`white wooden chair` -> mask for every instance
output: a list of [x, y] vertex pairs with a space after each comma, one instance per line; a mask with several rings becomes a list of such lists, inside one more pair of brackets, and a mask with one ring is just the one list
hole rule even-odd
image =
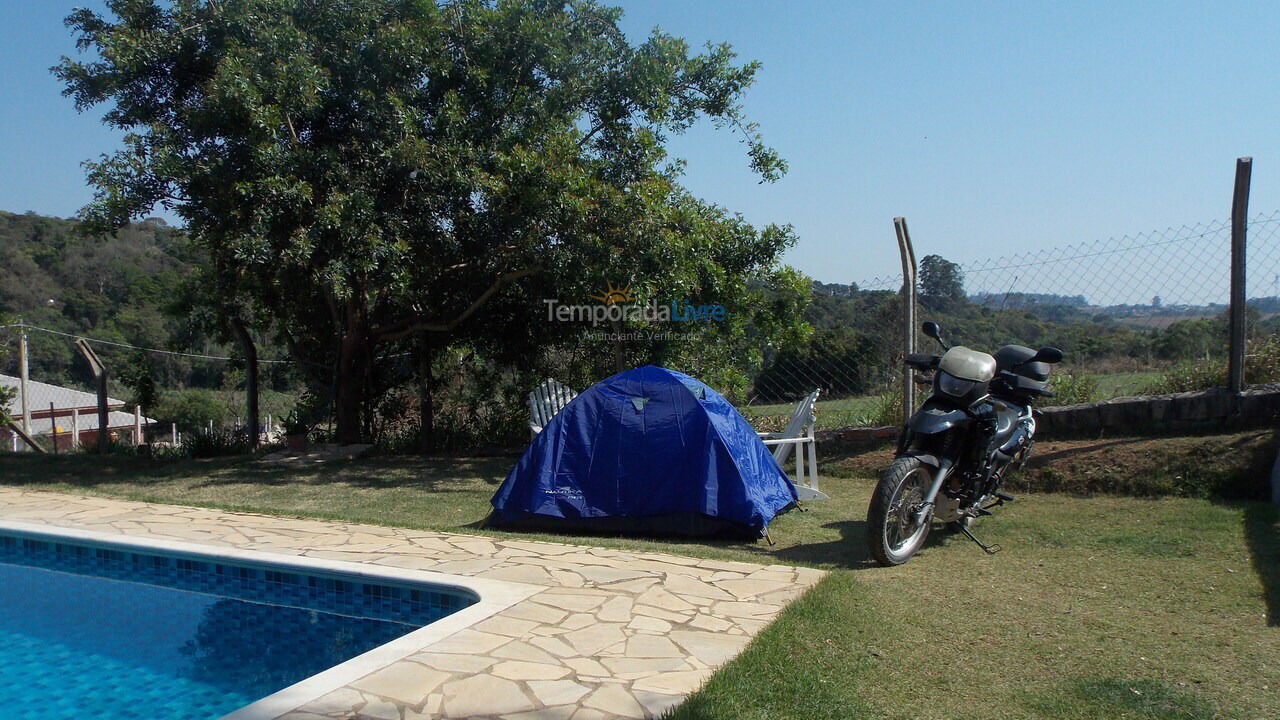
[[529, 425], [532, 437], [538, 435], [551, 419], [571, 401], [577, 396], [576, 392], [558, 381], [549, 378], [535, 388], [528, 396], [530, 415]]
[[[815, 390], [797, 404], [785, 429], [780, 432], [764, 432], [758, 434], [765, 445], [773, 447], [773, 456], [783, 467], [791, 454], [795, 451], [795, 485], [800, 500], [825, 500], [830, 498], [819, 490], [817, 473], [815, 427], [816, 417], [816, 403], [821, 390]], [[808, 469], [806, 479], [806, 452]]]

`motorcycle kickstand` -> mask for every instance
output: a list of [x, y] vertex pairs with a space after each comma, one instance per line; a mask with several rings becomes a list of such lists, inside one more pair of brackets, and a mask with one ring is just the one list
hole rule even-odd
[[993, 555], [1003, 550], [998, 544], [986, 545], [977, 538], [972, 533], [961, 521], [956, 523], [960, 531], [981, 548], [987, 555]]

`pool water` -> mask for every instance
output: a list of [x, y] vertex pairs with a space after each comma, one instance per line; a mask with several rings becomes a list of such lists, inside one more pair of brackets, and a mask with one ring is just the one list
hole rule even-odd
[[193, 557], [169, 556], [39, 538], [0, 535], [0, 704], [5, 718], [132, 718], [201, 720], [220, 716], [410, 632], [473, 603], [475, 598], [445, 587], [384, 584], [354, 578]]

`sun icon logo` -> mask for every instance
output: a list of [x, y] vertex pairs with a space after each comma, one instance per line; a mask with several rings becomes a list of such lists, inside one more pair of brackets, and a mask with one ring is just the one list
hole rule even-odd
[[610, 281], [607, 286], [607, 290], [600, 295], [592, 295], [589, 297], [600, 301], [606, 305], [610, 305], [633, 302], [634, 298], [631, 294], [629, 285], [624, 286], [619, 288], [615, 288]]

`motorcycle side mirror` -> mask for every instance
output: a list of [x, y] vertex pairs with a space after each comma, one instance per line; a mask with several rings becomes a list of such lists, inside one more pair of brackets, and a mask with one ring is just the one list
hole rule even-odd
[[921, 329], [924, 334], [938, 342], [944, 349], [949, 349], [947, 343], [942, 339], [939, 325], [935, 322], [931, 321], [927, 321], [922, 324]]
[[1055, 364], [1061, 362], [1064, 356], [1063, 351], [1055, 347], [1044, 347], [1039, 349], [1031, 361], [1046, 362], [1044, 363]]

